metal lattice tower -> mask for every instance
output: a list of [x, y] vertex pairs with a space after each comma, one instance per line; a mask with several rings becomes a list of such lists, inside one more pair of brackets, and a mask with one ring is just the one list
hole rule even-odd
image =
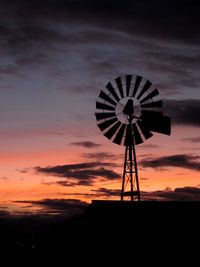
[[[122, 181], [121, 200], [124, 200], [124, 196], [130, 196], [130, 199], [131, 201], [136, 200], [140, 201], [140, 194], [139, 181], [138, 174], [137, 163], [135, 147], [134, 145], [130, 145], [125, 147], [125, 155], [124, 164]], [[130, 189], [126, 194], [125, 189], [128, 185]]]

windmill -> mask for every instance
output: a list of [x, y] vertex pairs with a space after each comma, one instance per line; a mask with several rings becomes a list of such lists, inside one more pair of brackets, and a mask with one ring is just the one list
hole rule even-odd
[[[136, 200], [140, 201], [140, 193], [138, 173], [136, 154], [135, 146], [142, 143], [153, 136], [153, 132], [162, 133], [160, 134], [170, 135], [171, 131], [171, 121], [170, 117], [164, 116], [162, 109], [163, 101], [158, 99], [159, 93], [158, 89], [153, 87], [151, 82], [140, 76], [128, 75], [117, 77], [114, 81], [114, 83], [108, 82], [105, 90], [101, 90], [96, 103], [96, 110], [95, 114], [98, 126], [105, 137], [106, 137], [114, 143], [120, 145], [125, 146], [125, 152], [123, 172], [121, 196], [121, 200], [123, 200], [125, 196], [129, 196], [131, 201]], [[130, 190], [125, 192], [126, 187], [129, 186]]]

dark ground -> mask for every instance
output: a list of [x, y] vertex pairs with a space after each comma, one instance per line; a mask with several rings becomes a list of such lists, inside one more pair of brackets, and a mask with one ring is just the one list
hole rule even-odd
[[[34, 216], [19, 218], [13, 218], [9, 220], [5, 218], [0, 220], [0, 252], [11, 249], [20, 250], [38, 251], [41, 250], [45, 252], [51, 251], [58, 252], [64, 257], [70, 251], [76, 251], [78, 255], [80, 251], [98, 251], [101, 256], [113, 249], [122, 253], [132, 251], [133, 255], [140, 251], [145, 255], [148, 253], [156, 253], [172, 251], [187, 251], [187, 249], [199, 249], [200, 231], [200, 202], [138, 202], [102, 201], [94, 201], [85, 211], [82, 215], [74, 217], [70, 219], [61, 216], [45, 218]], [[64, 255], [60, 251], [65, 251]]]

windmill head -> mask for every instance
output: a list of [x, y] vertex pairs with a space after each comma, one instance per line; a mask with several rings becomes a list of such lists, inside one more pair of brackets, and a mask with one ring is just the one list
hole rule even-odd
[[128, 75], [117, 77], [112, 83], [108, 82], [105, 89], [100, 91], [100, 93], [96, 102], [96, 110], [95, 114], [98, 126], [105, 137], [106, 137], [114, 143], [126, 146], [133, 143], [137, 145], [152, 137], [154, 132], [167, 135], [171, 135], [171, 121], [170, 117], [163, 115], [162, 107], [163, 103], [159, 98], [159, 93], [158, 89], [153, 87], [152, 83], [140, 76]]

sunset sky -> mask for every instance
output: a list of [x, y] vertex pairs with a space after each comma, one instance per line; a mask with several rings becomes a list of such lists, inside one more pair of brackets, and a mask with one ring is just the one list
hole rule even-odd
[[128, 74], [137, 74], [149, 79], [160, 92], [160, 97], [164, 102], [164, 113], [172, 118], [172, 131], [171, 136], [156, 134], [143, 144], [137, 146], [137, 153], [141, 191], [145, 199], [156, 198], [166, 200], [200, 200], [200, 53], [200, 22], [198, 1], [152, 1], [144, 0], [132, 1], [126, 0], [122, 1], [106, 0], [97, 1], [87, 0], [56, 0], [24, 1], [1, 0], [0, 5], [0, 210], [17, 213], [32, 212], [57, 212], [57, 209], [63, 210], [63, 203], [70, 206], [80, 206], [94, 199], [118, 199], [121, 186], [122, 167], [124, 155], [124, 147], [114, 144], [105, 138], [98, 128], [94, 114], [95, 110], [95, 102], [99, 93], [108, 82], [121, 75]]

